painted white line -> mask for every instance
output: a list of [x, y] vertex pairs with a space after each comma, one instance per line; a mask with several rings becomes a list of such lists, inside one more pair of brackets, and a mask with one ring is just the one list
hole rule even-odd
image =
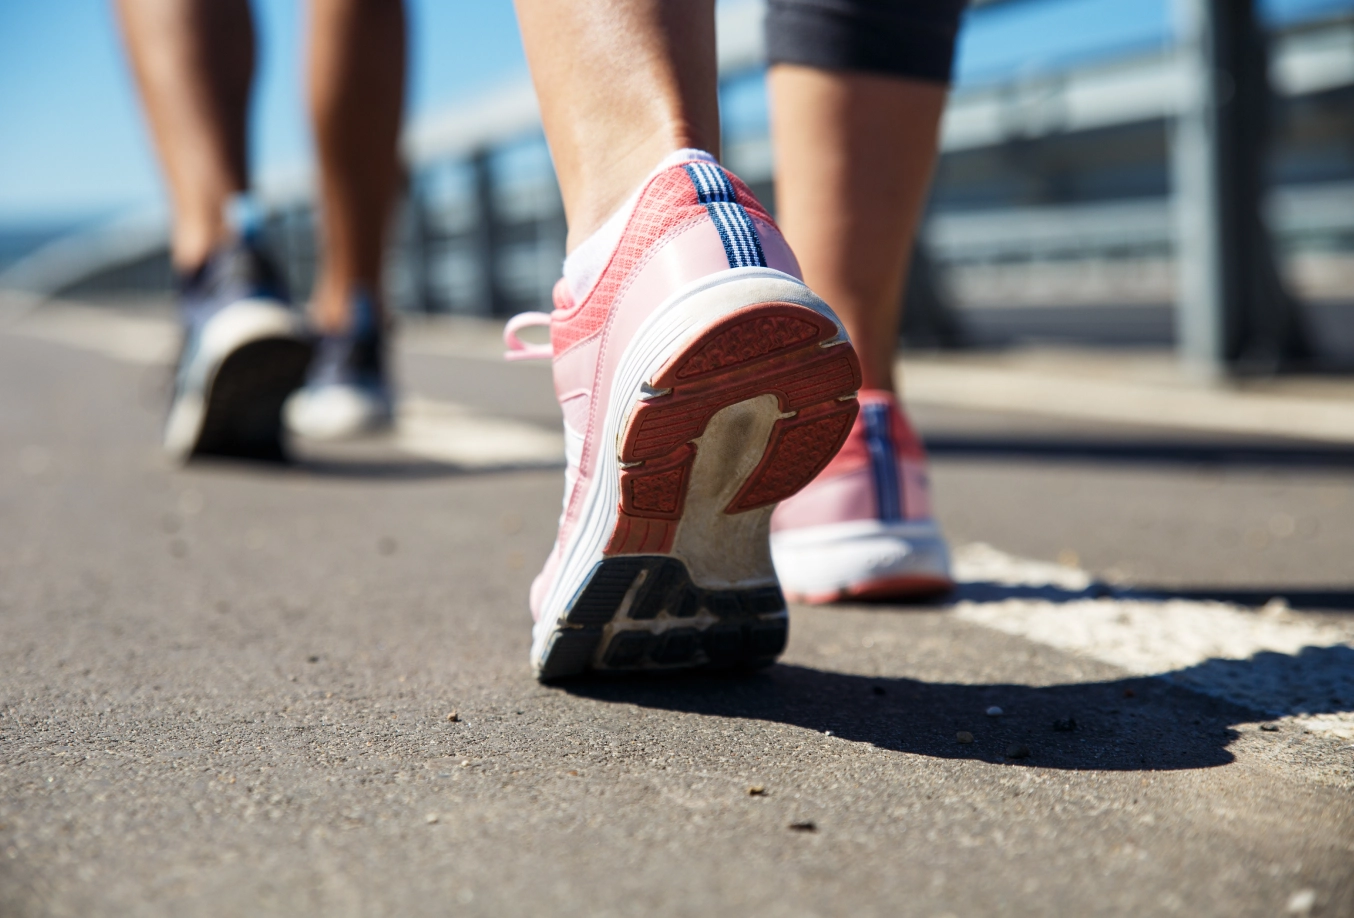
[[[1162, 676], [1177, 684], [1270, 714], [1291, 717], [1307, 728], [1354, 739], [1354, 623], [1333, 622], [1292, 613], [1278, 603], [1257, 612], [1224, 602], [1133, 596], [1095, 596], [1096, 585], [1088, 573], [1059, 565], [1019, 559], [982, 544], [963, 546], [955, 551], [955, 574], [965, 590], [981, 598], [989, 584], [1008, 588], [990, 591], [993, 600], [963, 599], [955, 605], [957, 618], [1108, 663], [1133, 674]], [[1035, 595], [1010, 598], [1011, 587], [1029, 589]]]
[[957, 581], [968, 584], [995, 584], [1008, 587], [1055, 587], [1062, 590], [1080, 592], [1089, 589], [1094, 582], [1094, 577], [1081, 569], [1060, 564], [1025, 559], [1010, 555], [983, 543], [974, 543], [956, 547], [953, 553], [953, 570]]
[[480, 469], [496, 467], [559, 466], [564, 465], [564, 440], [562, 431], [550, 431], [535, 425], [506, 418], [485, 416], [463, 406], [416, 397], [405, 397], [400, 404], [394, 441], [397, 447], [408, 453], [470, 469]]
[[909, 361], [899, 365], [908, 402], [997, 411], [1013, 411], [1088, 420], [1207, 431], [1318, 439], [1341, 443], [1354, 443], [1354, 402], [1234, 391], [1193, 386], [1156, 385], [1137, 381], [1119, 381], [1072, 374], [1062, 375], [968, 364], [948, 365], [925, 361]]
[[179, 331], [172, 318], [157, 314], [138, 315], [119, 310], [64, 304], [57, 307], [48, 306], [34, 310], [6, 329], [8, 333], [93, 352], [123, 362], [139, 365], [171, 365], [179, 346]]

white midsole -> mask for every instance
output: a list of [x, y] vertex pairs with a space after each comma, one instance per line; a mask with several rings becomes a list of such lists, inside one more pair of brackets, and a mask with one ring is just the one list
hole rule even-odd
[[644, 397], [643, 384], [657, 374], [673, 354], [719, 319], [742, 308], [764, 302], [787, 302], [813, 309], [836, 324], [840, 339], [847, 337], [838, 319], [826, 304], [798, 279], [777, 270], [761, 267], [728, 269], [702, 278], [674, 291], [640, 326], [623, 355], [610, 389], [600, 443], [610, 448], [599, 449], [594, 472], [586, 494], [579, 519], [562, 551], [559, 568], [542, 604], [541, 615], [533, 630], [532, 662], [539, 666], [545, 646], [589, 572], [599, 561], [618, 520], [620, 466], [618, 454], [621, 432], [636, 402]]
[[224, 360], [234, 351], [251, 342], [273, 338], [302, 338], [304, 331], [302, 319], [296, 312], [277, 300], [266, 298], [251, 298], [233, 303], [208, 320], [200, 335], [197, 352], [193, 356], [193, 374], [182, 383], [165, 425], [164, 446], [172, 455], [185, 455], [192, 450], [197, 441], [205, 411], [205, 397], [211, 378]]
[[939, 526], [932, 520], [888, 523], [876, 520], [862, 520], [772, 532], [771, 550], [779, 580], [787, 593], [806, 595], [824, 594], [898, 577], [917, 576], [950, 579], [950, 565], [948, 547]]

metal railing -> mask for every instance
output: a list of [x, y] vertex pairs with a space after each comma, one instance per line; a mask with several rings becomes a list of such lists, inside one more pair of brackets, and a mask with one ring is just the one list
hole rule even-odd
[[[938, 194], [923, 237], [942, 278], [960, 279], [950, 287], [965, 290], [963, 272], [982, 272], [989, 283], [993, 266], [1145, 263], [1170, 265], [1181, 243], [1166, 158], [1176, 122], [1190, 107], [1190, 49], [1164, 49], [954, 92], [943, 126], [944, 163], [983, 154], [1002, 162], [1028, 161], [1031, 151], [1077, 144], [1075, 156], [1094, 155], [1093, 137], [1113, 145], [1115, 131], [1148, 131], [1160, 153], [1158, 191], [1131, 199], [950, 206], [944, 167]], [[473, 104], [410, 124], [402, 143], [410, 171], [409, 193], [398, 217], [388, 258], [390, 302], [400, 310], [495, 315], [548, 306], [563, 254], [565, 227], [559, 195], [540, 133], [538, 108], [529, 82], [522, 80], [481, 96]], [[1295, 100], [1354, 97], [1354, 16], [1288, 31], [1274, 42], [1270, 77], [1280, 97]], [[163, 229], [147, 232], [145, 220], [139, 232], [108, 232], [88, 250], [104, 255], [74, 260], [80, 271], [59, 271], [62, 250], [25, 266], [30, 284], [50, 292], [166, 278]], [[1316, 238], [1323, 248], [1354, 254], [1354, 183], [1353, 172], [1332, 183], [1277, 189], [1270, 198], [1274, 226], [1288, 247]], [[287, 269], [294, 291], [303, 296], [313, 281], [316, 254], [312, 186], [306, 176], [266, 177], [259, 190], [267, 212], [266, 233]], [[757, 77], [763, 58], [759, 2], [721, 6], [718, 35], [721, 76], [726, 88]], [[769, 140], [762, 129], [726, 135], [725, 161], [773, 205]], [[1071, 154], [1058, 154], [1041, 167], [1054, 169]], [[1178, 288], [1157, 285], [1166, 297], [1179, 296]], [[69, 240], [65, 252], [77, 251], [81, 241]]]

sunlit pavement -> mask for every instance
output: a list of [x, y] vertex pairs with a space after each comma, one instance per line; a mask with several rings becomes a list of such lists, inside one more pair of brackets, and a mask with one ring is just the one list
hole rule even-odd
[[[956, 377], [918, 372], [918, 419], [933, 445], [937, 499], [966, 583], [943, 605], [795, 609], [784, 663], [755, 675], [537, 686], [527, 668], [526, 587], [552, 540], [562, 480], [547, 367], [495, 362], [491, 333], [476, 325], [409, 327], [401, 362], [408, 407], [394, 438], [340, 449], [306, 446], [293, 469], [216, 463], [175, 470], [155, 450], [169, 338], [162, 314], [48, 312], [0, 332], [0, 914], [492, 914], [1345, 915], [1354, 913], [1354, 450], [1334, 440], [1270, 439], [1247, 427], [1254, 410], [1216, 406], [1194, 429], [1185, 414], [1144, 426], [1151, 399], [1096, 414], [1072, 397], [1032, 414], [1048, 384], [1013, 384], [988, 403]], [[1338, 420], [1339, 402], [1323, 390], [1311, 416]]]

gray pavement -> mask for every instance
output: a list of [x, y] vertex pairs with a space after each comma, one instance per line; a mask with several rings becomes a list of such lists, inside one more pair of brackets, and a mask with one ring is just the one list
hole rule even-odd
[[[1354, 596], [1354, 456], [1319, 444], [1114, 426], [972, 410], [926, 408], [918, 416], [937, 444], [934, 474], [941, 517], [958, 544], [987, 543], [1032, 571], [1057, 559], [1100, 584], [971, 583], [941, 606], [795, 609], [784, 663], [755, 675], [536, 685], [528, 670], [527, 586], [552, 539], [561, 485], [558, 469], [461, 469], [384, 444], [315, 451], [294, 469], [213, 463], [175, 470], [155, 450], [162, 372], [145, 365], [20, 334], [0, 334], [0, 915], [476, 914], [651, 915], [1354, 915], [1354, 738], [1340, 720], [1352, 712]], [[1035, 628], [1039, 614], [1147, 615], [1133, 597], [1166, 591], [1165, 620], [1218, 613], [1269, 648], [1295, 634], [1301, 651], [1212, 659], [1182, 671], [1166, 649], [1118, 649], [1112, 631], [1079, 643]], [[545, 371], [412, 348], [402, 363], [411, 391], [543, 425], [555, 423]], [[1271, 704], [1264, 693], [1276, 659], [1289, 694]]]

